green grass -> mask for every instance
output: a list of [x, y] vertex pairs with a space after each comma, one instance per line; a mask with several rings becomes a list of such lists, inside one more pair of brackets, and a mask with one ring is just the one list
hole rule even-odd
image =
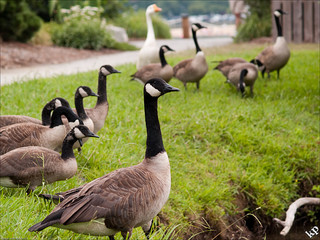
[[[170, 84], [181, 89], [181, 92], [167, 94], [159, 99], [159, 117], [162, 130], [164, 144], [171, 162], [172, 188], [168, 202], [160, 213], [160, 229], [151, 239], [167, 239], [170, 232], [177, 231], [175, 239], [190, 236], [205, 229], [221, 231], [221, 224], [209, 224], [223, 222], [231, 224], [231, 219], [238, 218], [239, 214], [253, 211], [258, 207], [262, 208], [255, 214], [262, 219], [262, 227], [266, 227], [264, 219], [272, 217], [282, 217], [291, 202], [301, 195], [310, 197], [316, 193], [311, 191], [312, 185], [319, 185], [320, 174], [319, 155], [319, 54], [317, 45], [290, 45], [292, 53], [289, 63], [281, 72], [281, 80], [277, 80], [274, 72], [270, 80], [258, 79], [255, 85], [255, 97], [242, 98], [235, 89], [224, 83], [225, 79], [218, 71], [211, 71], [215, 65], [212, 61], [237, 56], [250, 60], [263, 49], [264, 45], [253, 45], [239, 44], [219, 48], [205, 49], [210, 70], [200, 84], [200, 91], [191, 83], [186, 91], [178, 80], [171, 80]], [[2, 238], [57, 239], [97, 239], [60, 229], [48, 228], [37, 234], [27, 232], [28, 228], [43, 219], [55, 207], [37, 198], [36, 194], [61, 192], [80, 185], [121, 167], [126, 167], [139, 163], [144, 158], [146, 135], [144, 118], [142, 85], [136, 82], [129, 82], [130, 74], [135, 73], [135, 65], [129, 64], [117, 67], [122, 73], [108, 77], [108, 96], [110, 108], [105, 126], [98, 134], [100, 139], [91, 139], [83, 147], [82, 153], [76, 155], [79, 167], [77, 175], [71, 179], [38, 188], [33, 196], [26, 196], [24, 189], [8, 189], [0, 187], [1, 202], [0, 215], [0, 230]], [[1, 114], [19, 114], [40, 118], [41, 109], [46, 102], [57, 96], [66, 98], [73, 106], [73, 94], [78, 86], [85, 85], [97, 90], [97, 71], [74, 75], [35, 80], [23, 83], [16, 83], [1, 88]], [[168, 56], [168, 62], [173, 65], [182, 59], [195, 55], [193, 50], [180, 54]], [[142, 229], [135, 229], [132, 239], [143, 239]], [[93, 107], [96, 98], [85, 99], [85, 107]], [[195, 228], [204, 220], [210, 227]], [[118, 233], [117, 239], [122, 239]]]

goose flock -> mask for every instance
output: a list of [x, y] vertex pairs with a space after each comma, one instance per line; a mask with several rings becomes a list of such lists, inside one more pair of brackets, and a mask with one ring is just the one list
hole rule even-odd
[[[173, 67], [168, 64], [164, 53], [175, 50], [165, 44], [158, 48], [156, 44], [150, 15], [162, 10], [154, 4], [148, 7], [146, 12], [148, 28], [146, 43], [140, 51], [137, 66], [137, 72], [130, 76], [143, 84], [145, 121], [147, 133], [145, 156], [139, 164], [130, 167], [118, 169], [76, 188], [53, 195], [45, 194], [38, 195], [43, 198], [51, 200], [58, 204], [46, 218], [27, 229], [31, 232], [37, 232], [49, 227], [53, 227], [65, 229], [78, 233], [99, 236], [108, 236], [111, 240], [119, 231], [124, 239], [129, 239], [134, 228], [141, 227], [148, 239], [153, 219], [160, 211], [168, 199], [171, 186], [170, 164], [168, 155], [164, 148], [158, 114], [158, 98], [167, 93], [180, 90], [168, 84], [171, 79], [175, 78], [182, 82], [185, 87], [187, 83], [194, 82], [199, 90], [201, 80], [208, 71], [208, 64], [197, 40], [196, 32], [206, 27], [198, 23], [192, 23], [191, 28], [196, 54], [193, 58], [181, 61]], [[79, 86], [75, 92], [75, 109], [71, 109], [68, 101], [60, 97], [52, 99], [42, 108], [42, 120], [35, 119], [27, 116], [9, 115], [0, 116], [0, 186], [11, 188], [26, 188], [29, 195], [38, 186], [68, 179], [75, 175], [78, 167], [73, 148], [81, 148], [89, 138], [98, 138], [97, 132], [103, 128], [108, 114], [109, 106], [107, 98], [107, 76], [121, 72], [109, 65], [104, 65], [99, 68], [97, 93], [93, 92], [89, 86]], [[228, 82], [244, 95], [246, 86], [250, 87], [251, 94], [260, 69], [262, 77], [266, 71], [269, 77], [271, 72], [277, 70], [278, 78], [280, 71], [289, 60], [290, 52], [283, 36], [279, 18], [284, 12], [279, 9], [274, 12], [278, 31], [278, 37], [275, 44], [265, 49], [255, 58], [248, 62], [241, 58], [233, 58], [220, 61], [214, 69], [219, 70], [226, 78]], [[88, 109], [83, 107], [83, 98], [91, 96], [96, 97], [97, 101], [94, 108]]]

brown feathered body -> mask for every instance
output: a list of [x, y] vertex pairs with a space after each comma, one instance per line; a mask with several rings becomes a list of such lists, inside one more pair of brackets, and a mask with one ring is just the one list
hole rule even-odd
[[15, 149], [0, 156], [0, 185], [7, 187], [23, 187], [27, 186], [33, 190], [38, 186], [42, 186], [42, 183], [49, 184], [54, 182], [71, 178], [77, 172], [77, 163], [74, 157], [66, 160], [61, 158], [59, 153], [49, 149], [42, 147], [28, 146], [30, 147], [23, 147]]
[[235, 64], [242, 63], [247, 63], [247, 61], [241, 58], [237, 58], [238, 57], [234, 58], [230, 58], [219, 62], [219, 64], [213, 69], [220, 71], [227, 79], [229, 72]]
[[0, 116], [0, 128], [11, 125], [18, 123], [23, 123], [27, 122], [37, 124], [42, 124], [42, 122], [41, 120], [26, 116], [14, 115], [2, 115], [4, 116]]

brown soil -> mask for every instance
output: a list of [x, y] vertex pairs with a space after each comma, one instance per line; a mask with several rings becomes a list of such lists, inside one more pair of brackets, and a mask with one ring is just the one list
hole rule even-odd
[[94, 50], [83, 50], [71, 48], [53, 46], [35, 45], [23, 43], [15, 42], [1, 42], [1, 52], [0, 56], [1, 62], [1, 69], [9, 69], [25, 67], [37, 65], [42, 64], [55, 64], [73, 61], [97, 56], [119, 52], [118, 50], [108, 49], [103, 49], [98, 51]]

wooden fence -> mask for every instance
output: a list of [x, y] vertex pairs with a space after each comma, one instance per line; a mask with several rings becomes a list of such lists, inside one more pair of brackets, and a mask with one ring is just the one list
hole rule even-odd
[[[312, 42], [319, 43], [320, 41], [320, 0], [272, 0], [272, 12], [277, 9], [281, 9], [287, 13], [287, 15], [282, 16], [283, 35], [288, 42], [293, 42], [297, 43], [308, 42], [308, 43]], [[272, 33], [274, 39], [277, 35], [277, 31], [275, 23], [274, 18], [272, 18], [273, 24]]]

